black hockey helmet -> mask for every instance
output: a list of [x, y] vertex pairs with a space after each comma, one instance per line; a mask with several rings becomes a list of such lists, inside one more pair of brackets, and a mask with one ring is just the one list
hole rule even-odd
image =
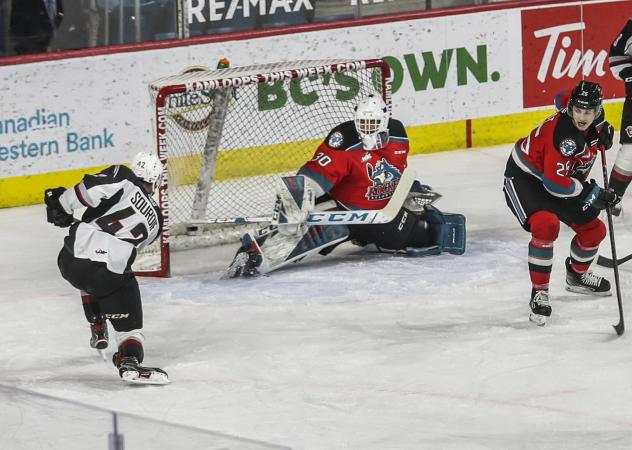
[[583, 109], [594, 109], [597, 114], [600, 112], [603, 99], [603, 92], [601, 87], [598, 83], [582, 80], [573, 90], [571, 94], [568, 109], [570, 115], [572, 107], [577, 107]]

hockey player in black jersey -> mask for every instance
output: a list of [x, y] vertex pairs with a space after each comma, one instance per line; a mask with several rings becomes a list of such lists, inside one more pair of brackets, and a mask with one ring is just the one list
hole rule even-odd
[[[111, 166], [97, 174], [84, 176], [81, 182], [70, 189], [60, 187], [44, 191], [47, 210], [47, 221], [57, 226], [70, 228], [58, 257], [58, 264], [61, 274], [71, 285], [80, 290], [84, 312], [92, 332], [90, 346], [101, 351], [108, 347], [107, 319], [114, 329], [118, 350], [113, 357], [113, 362], [123, 380], [135, 383], [164, 384], [169, 382], [166, 372], [160, 369], [141, 366], [144, 356], [142, 327], [143, 323], [142, 305], [138, 283], [131, 267], [138, 251], [155, 240], [159, 236], [163, 221], [162, 214], [151, 195], [161, 182], [164, 167], [156, 156], [140, 152], [134, 159], [130, 168], [120, 165]], [[73, 212], [81, 208], [86, 208], [80, 221], [74, 219]]]
[[621, 146], [610, 176], [610, 186], [621, 198], [632, 180], [632, 18], [627, 21], [619, 34], [612, 43], [609, 54], [609, 63], [611, 71], [614, 77], [625, 82], [625, 99], [622, 114], [620, 132], [620, 142]]

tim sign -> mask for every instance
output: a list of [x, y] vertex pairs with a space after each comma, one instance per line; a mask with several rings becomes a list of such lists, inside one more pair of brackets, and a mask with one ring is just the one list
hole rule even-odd
[[608, 52], [611, 44], [632, 14], [632, 1], [613, 1], [578, 4], [548, 8], [528, 9], [522, 11], [523, 77], [523, 107], [532, 107], [552, 105], [556, 94], [562, 90], [571, 88], [582, 79], [596, 81], [603, 85], [605, 98], [621, 98], [625, 96], [623, 83], [615, 79], [610, 72], [608, 62]]

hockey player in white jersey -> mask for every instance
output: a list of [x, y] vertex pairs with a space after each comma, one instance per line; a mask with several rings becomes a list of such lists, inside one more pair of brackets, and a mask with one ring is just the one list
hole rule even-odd
[[[619, 197], [623, 196], [632, 179], [632, 18], [629, 18], [621, 31], [612, 43], [609, 54], [609, 65], [614, 78], [624, 81], [626, 94], [622, 112], [620, 132], [620, 148], [610, 175], [610, 187], [616, 192]], [[612, 212], [618, 215], [617, 207]]]
[[[156, 156], [140, 152], [135, 157], [130, 168], [122, 165], [111, 166], [97, 174], [84, 176], [81, 182], [69, 190], [61, 187], [45, 190], [45, 201], [47, 208], [47, 221], [57, 226], [70, 228], [58, 257], [58, 265], [62, 276], [80, 292], [85, 315], [91, 327], [90, 347], [101, 351], [108, 347], [108, 336], [107, 319], [114, 329], [118, 350], [113, 356], [113, 362], [123, 380], [134, 383], [164, 384], [169, 382], [166, 372], [160, 369], [141, 366], [144, 356], [142, 327], [143, 323], [142, 305], [138, 283], [131, 267], [138, 251], [155, 240], [159, 236], [163, 221], [162, 213], [150, 195], [161, 184], [163, 166]], [[86, 207], [80, 222], [74, 219], [73, 212]]]

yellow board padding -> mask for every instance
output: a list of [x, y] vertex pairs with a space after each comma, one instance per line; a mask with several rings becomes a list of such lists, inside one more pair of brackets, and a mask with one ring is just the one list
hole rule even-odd
[[[471, 120], [472, 139], [472, 148], [484, 147], [506, 143], [512, 143], [516, 141], [520, 138], [526, 136], [545, 119], [555, 113], [554, 106], [551, 109], [541, 110], [502, 116], [474, 119]], [[623, 102], [617, 102], [604, 104], [605, 114], [606, 119], [613, 125], [615, 129], [619, 129], [620, 125], [623, 106]]]
[[406, 129], [409, 138], [410, 150], [410, 155], [431, 153], [466, 148], [466, 121], [457, 121], [428, 125], [407, 127]]
[[[222, 181], [235, 178], [295, 171], [313, 155], [321, 140], [315, 139], [298, 142], [270, 145], [225, 151], [219, 152], [213, 181]], [[59, 186], [69, 187], [79, 182], [85, 173], [95, 173], [108, 166], [101, 166], [73, 170], [0, 179], [0, 208], [43, 203], [43, 189]], [[471, 142], [473, 148], [512, 143], [524, 136], [555, 111], [551, 109], [541, 110], [502, 116], [475, 119], [471, 120]], [[407, 127], [411, 155], [463, 149], [467, 147], [466, 120]], [[202, 155], [198, 155], [174, 157], [169, 160], [170, 180], [171, 185], [191, 184], [197, 181]], [[606, 117], [617, 130], [620, 126], [623, 102], [605, 104]]]
[[486, 147], [506, 143], [512, 143], [516, 141], [520, 138], [526, 136], [537, 126], [548, 117], [553, 114], [553, 110], [541, 110], [539, 111], [518, 114], [509, 116], [503, 116], [475, 119], [471, 119], [472, 145], [473, 148], [480, 147]]
[[67, 188], [72, 186], [79, 182], [86, 173], [96, 173], [109, 166], [98, 167], [86, 168], [73, 170], [6, 178], [0, 179], [0, 208], [19, 206], [43, 203], [44, 194], [44, 190], [48, 188], [61, 186]]
[[[315, 139], [297, 142], [285, 143], [238, 149], [227, 150], [218, 152], [212, 181], [223, 181], [231, 179], [294, 171], [311, 158], [322, 140]], [[168, 162], [169, 170], [169, 181], [173, 186], [196, 183], [201, 165], [202, 154], [171, 157]]]
[[605, 116], [606, 120], [612, 124], [615, 129], [619, 130], [620, 128], [623, 109], [623, 102], [617, 102], [615, 103], [608, 103], [604, 104]]

